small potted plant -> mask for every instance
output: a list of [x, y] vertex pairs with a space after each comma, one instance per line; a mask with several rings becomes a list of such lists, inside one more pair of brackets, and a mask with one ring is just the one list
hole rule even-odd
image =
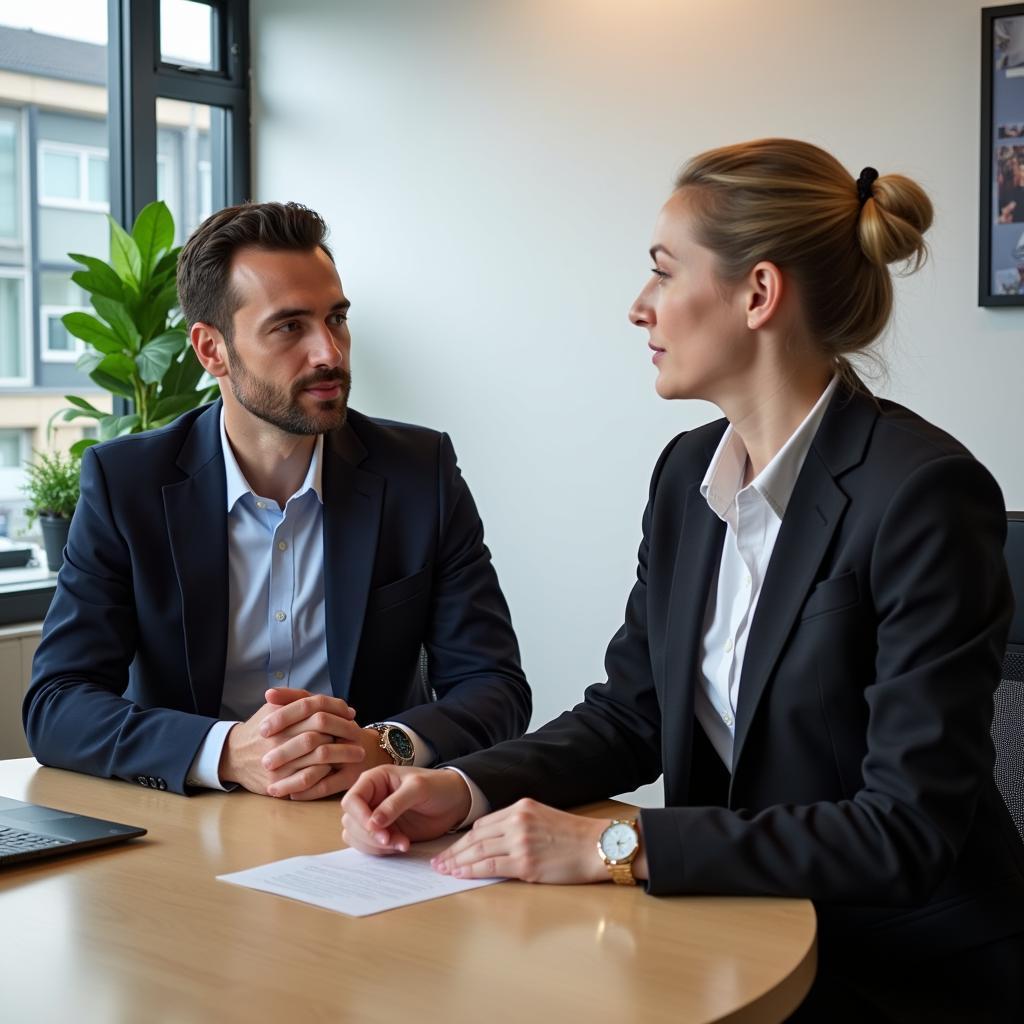
[[80, 457], [72, 454], [66, 455], [56, 452], [50, 454], [37, 452], [35, 461], [26, 466], [27, 480], [23, 490], [29, 500], [26, 514], [30, 527], [37, 518], [41, 525], [48, 567], [54, 573], [61, 567], [71, 521], [80, 494]]

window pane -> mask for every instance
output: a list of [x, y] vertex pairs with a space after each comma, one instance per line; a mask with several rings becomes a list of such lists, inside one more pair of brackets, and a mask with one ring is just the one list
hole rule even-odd
[[61, 314], [53, 314], [47, 317], [47, 329], [48, 335], [47, 346], [51, 352], [74, 352], [75, 342], [64, 326], [61, 320]]
[[0, 120], [0, 237], [7, 239], [17, 239], [19, 232], [18, 163], [17, 154], [18, 124], [12, 120]]
[[62, 153], [44, 150], [42, 154], [42, 194], [44, 198], [77, 200], [80, 196], [80, 171], [78, 155], [73, 153]]
[[161, 0], [160, 13], [161, 60], [167, 63], [211, 70], [217, 70], [217, 64], [214, 45], [215, 13], [209, 5], [191, 0]]
[[157, 179], [159, 197], [167, 203], [174, 217], [177, 240], [182, 243], [201, 221], [223, 205], [226, 193], [224, 144], [227, 136], [228, 114], [223, 108], [158, 98], [156, 105], [158, 133]]
[[19, 278], [1, 277], [0, 282], [0, 378], [19, 378], [25, 375], [23, 347], [22, 314], [22, 282]]
[[0, 469], [18, 468], [21, 458], [21, 441], [22, 431], [14, 429], [0, 429]]
[[88, 197], [91, 202], [104, 203], [109, 203], [108, 162], [106, 157], [89, 155], [88, 160]]

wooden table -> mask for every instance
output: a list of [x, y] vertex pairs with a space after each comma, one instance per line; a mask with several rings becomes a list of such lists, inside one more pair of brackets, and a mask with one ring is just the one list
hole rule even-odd
[[[338, 801], [309, 804], [284, 802], [243, 793], [206, 793], [192, 798], [40, 767], [31, 759], [0, 762], [0, 795], [144, 826], [150, 835], [125, 845], [0, 870], [0, 1019], [6, 1024], [53, 1021], [106, 1024], [144, 1022], [378, 1021], [393, 1024], [528, 1022], [772, 1022], [782, 1020], [804, 998], [813, 978], [816, 958], [814, 910], [808, 901], [735, 898], [651, 898], [638, 889], [608, 885], [565, 887], [505, 883], [365, 918], [353, 918], [214, 880], [216, 875], [299, 854], [325, 852], [340, 846]], [[624, 806], [607, 804], [587, 812], [621, 812]]]

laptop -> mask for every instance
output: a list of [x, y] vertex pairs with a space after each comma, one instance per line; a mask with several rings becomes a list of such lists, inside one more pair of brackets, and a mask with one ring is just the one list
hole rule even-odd
[[26, 803], [0, 796], [0, 867], [11, 864], [63, 854], [87, 848], [119, 842], [146, 834], [146, 829], [94, 818], [48, 807]]

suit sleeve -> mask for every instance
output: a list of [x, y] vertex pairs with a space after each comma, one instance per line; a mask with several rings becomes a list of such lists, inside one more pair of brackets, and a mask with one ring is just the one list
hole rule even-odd
[[426, 645], [430, 683], [437, 700], [391, 716], [417, 731], [433, 748], [439, 762], [521, 735], [528, 725], [532, 706], [530, 690], [521, 667], [519, 651], [508, 608], [484, 540], [483, 524], [456, 461], [455, 453], [447, 435], [441, 435], [438, 462], [439, 534], [437, 564]]
[[92, 447], [85, 452], [81, 472], [81, 496], [73, 518], [64, 561], [33, 664], [32, 680], [23, 705], [25, 733], [32, 751], [41, 763], [104, 777], [115, 777], [185, 793], [187, 769], [214, 719], [175, 710], [141, 708], [125, 698], [139, 630], [132, 585], [132, 560], [110, 501], [101, 460]]
[[[957, 455], [937, 459], [918, 468], [898, 487], [878, 527], [870, 564], [870, 586], [877, 621], [875, 675], [863, 688], [869, 714], [861, 787], [849, 801], [774, 806], [755, 812], [712, 807], [683, 807], [643, 811], [642, 822], [652, 893], [713, 893], [807, 897], [823, 902], [910, 905], [922, 901], [948, 873], [965, 842], [983, 784], [991, 778], [994, 756], [989, 732], [993, 700], [1012, 607], [1003, 549], [1006, 528], [1001, 493], [988, 472], [972, 458]], [[773, 749], [776, 757], [786, 757], [784, 737]]]
[[653, 475], [643, 521], [643, 535], [638, 554], [637, 578], [627, 601], [624, 622], [610, 642], [605, 657], [606, 682], [589, 686], [581, 703], [528, 736], [452, 762], [480, 787], [494, 810], [527, 796], [553, 805], [567, 807], [606, 798], [612, 794], [631, 790], [657, 779], [661, 773], [661, 714], [654, 686], [647, 634], [647, 584], [649, 545], [657, 481], [674, 442], [662, 454]]

